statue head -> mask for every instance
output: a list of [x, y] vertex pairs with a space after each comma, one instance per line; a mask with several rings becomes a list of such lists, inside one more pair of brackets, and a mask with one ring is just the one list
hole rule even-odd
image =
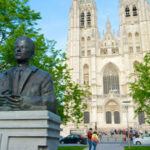
[[16, 40], [15, 47], [15, 58], [17, 61], [18, 62], [26, 62], [28, 61], [34, 56], [35, 48], [34, 42], [29, 38], [27, 37], [20, 37]]

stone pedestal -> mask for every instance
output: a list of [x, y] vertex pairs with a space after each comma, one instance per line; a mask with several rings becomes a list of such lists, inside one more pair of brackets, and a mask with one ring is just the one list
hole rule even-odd
[[60, 117], [48, 111], [1, 111], [0, 114], [0, 150], [57, 150], [57, 147], [59, 142], [60, 124], [61, 124]]

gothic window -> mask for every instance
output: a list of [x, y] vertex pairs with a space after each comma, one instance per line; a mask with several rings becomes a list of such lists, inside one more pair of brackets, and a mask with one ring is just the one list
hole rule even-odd
[[129, 33], [128, 36], [128, 42], [131, 43], [132, 43], [132, 33]]
[[136, 52], [140, 52], [140, 46], [136, 46]]
[[136, 6], [133, 6], [133, 16], [137, 16], [137, 10]]
[[89, 11], [87, 14], [87, 27], [91, 27], [91, 13]]
[[85, 124], [90, 123], [90, 116], [89, 112], [84, 112], [84, 122]]
[[125, 8], [126, 17], [129, 17], [130, 15], [130, 10], [128, 6]]
[[112, 48], [112, 54], [115, 54], [116, 53], [114, 48], [113, 50]]
[[88, 50], [87, 52], [87, 56], [91, 56], [91, 50]]
[[89, 84], [89, 67], [86, 63], [83, 68], [84, 82], [84, 84]]
[[139, 33], [137, 31], [135, 34], [135, 42], [137, 43], [141, 42], [140, 41]]
[[85, 38], [83, 36], [81, 39], [81, 47], [84, 48], [85, 46]]
[[100, 54], [104, 55], [108, 53], [107, 51], [108, 50], [104, 48], [104, 50], [103, 48], [100, 52]]
[[129, 47], [129, 53], [133, 53], [133, 47]]
[[117, 111], [115, 111], [114, 114], [114, 120], [115, 124], [120, 124], [120, 113]]
[[[136, 68], [140, 63], [138, 61], [134, 61], [133, 65], [134, 73], [137, 74], [138, 74], [138, 70], [137, 72]], [[136, 81], [136, 78], [135, 79]]]
[[84, 26], [84, 13], [82, 12], [80, 16], [80, 27], [83, 28]]
[[89, 36], [87, 39], [87, 45], [90, 46], [91, 40], [91, 38]]
[[103, 90], [104, 94], [109, 94], [111, 91], [115, 93], [120, 93], [119, 82], [119, 77], [118, 72], [115, 66], [111, 64], [109, 66], [108, 64], [104, 71], [103, 80]]
[[137, 31], [135, 34], [135, 37], [139, 37], [139, 33]]
[[112, 49], [114, 50], [114, 54], [119, 54], [119, 49], [118, 48], [114, 48], [116, 49]]
[[132, 33], [129, 33], [128, 36], [130, 38], [132, 38]]
[[81, 55], [84, 56], [85, 56], [85, 52], [86, 51], [82, 50]]
[[106, 114], [106, 124], [111, 124], [112, 122], [112, 116], [110, 111], [107, 111]]
[[143, 111], [142, 114], [141, 112], [138, 116], [138, 119], [140, 124], [145, 124], [145, 115]]
[[119, 54], [119, 50], [116, 48], [112, 48], [112, 54]]
[[117, 48], [112, 48], [112, 54], [118, 54], [119, 52]]
[[134, 68], [140, 64], [138, 61], [134, 61], [133, 66]]
[[108, 53], [106, 48], [103, 52], [103, 54], [107, 54]]
[[85, 56], [85, 38], [83, 36], [81, 39], [81, 55], [84, 56]]
[[135, 66], [139, 65], [139, 62], [138, 61], [134, 61], [133, 65]]
[[81, 39], [83, 42], [85, 40], [83, 36]]

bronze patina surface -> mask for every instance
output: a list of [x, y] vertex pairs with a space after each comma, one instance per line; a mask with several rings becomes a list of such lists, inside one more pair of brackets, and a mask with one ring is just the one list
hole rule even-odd
[[35, 50], [35, 46], [33, 41], [27, 37], [20, 37], [16, 40], [14, 54], [15, 54], [15, 58], [18, 64], [18, 66], [11, 68], [7, 70], [2, 74], [4, 75], [0, 75], [0, 110], [41, 110], [45, 109], [55, 113], [57, 112], [57, 105], [56, 98], [54, 92], [53, 83], [51, 75], [47, 72], [41, 70], [34, 66], [30, 66], [30, 60], [34, 55]]

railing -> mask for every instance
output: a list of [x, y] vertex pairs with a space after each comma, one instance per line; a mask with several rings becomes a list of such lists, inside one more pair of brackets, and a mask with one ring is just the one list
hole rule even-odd
[[120, 143], [124, 143], [125, 141], [124, 140], [124, 136], [126, 135], [114, 135], [112, 136], [108, 135], [106, 136], [102, 136], [100, 139], [100, 140], [102, 144], [109, 143], [115, 144]]

